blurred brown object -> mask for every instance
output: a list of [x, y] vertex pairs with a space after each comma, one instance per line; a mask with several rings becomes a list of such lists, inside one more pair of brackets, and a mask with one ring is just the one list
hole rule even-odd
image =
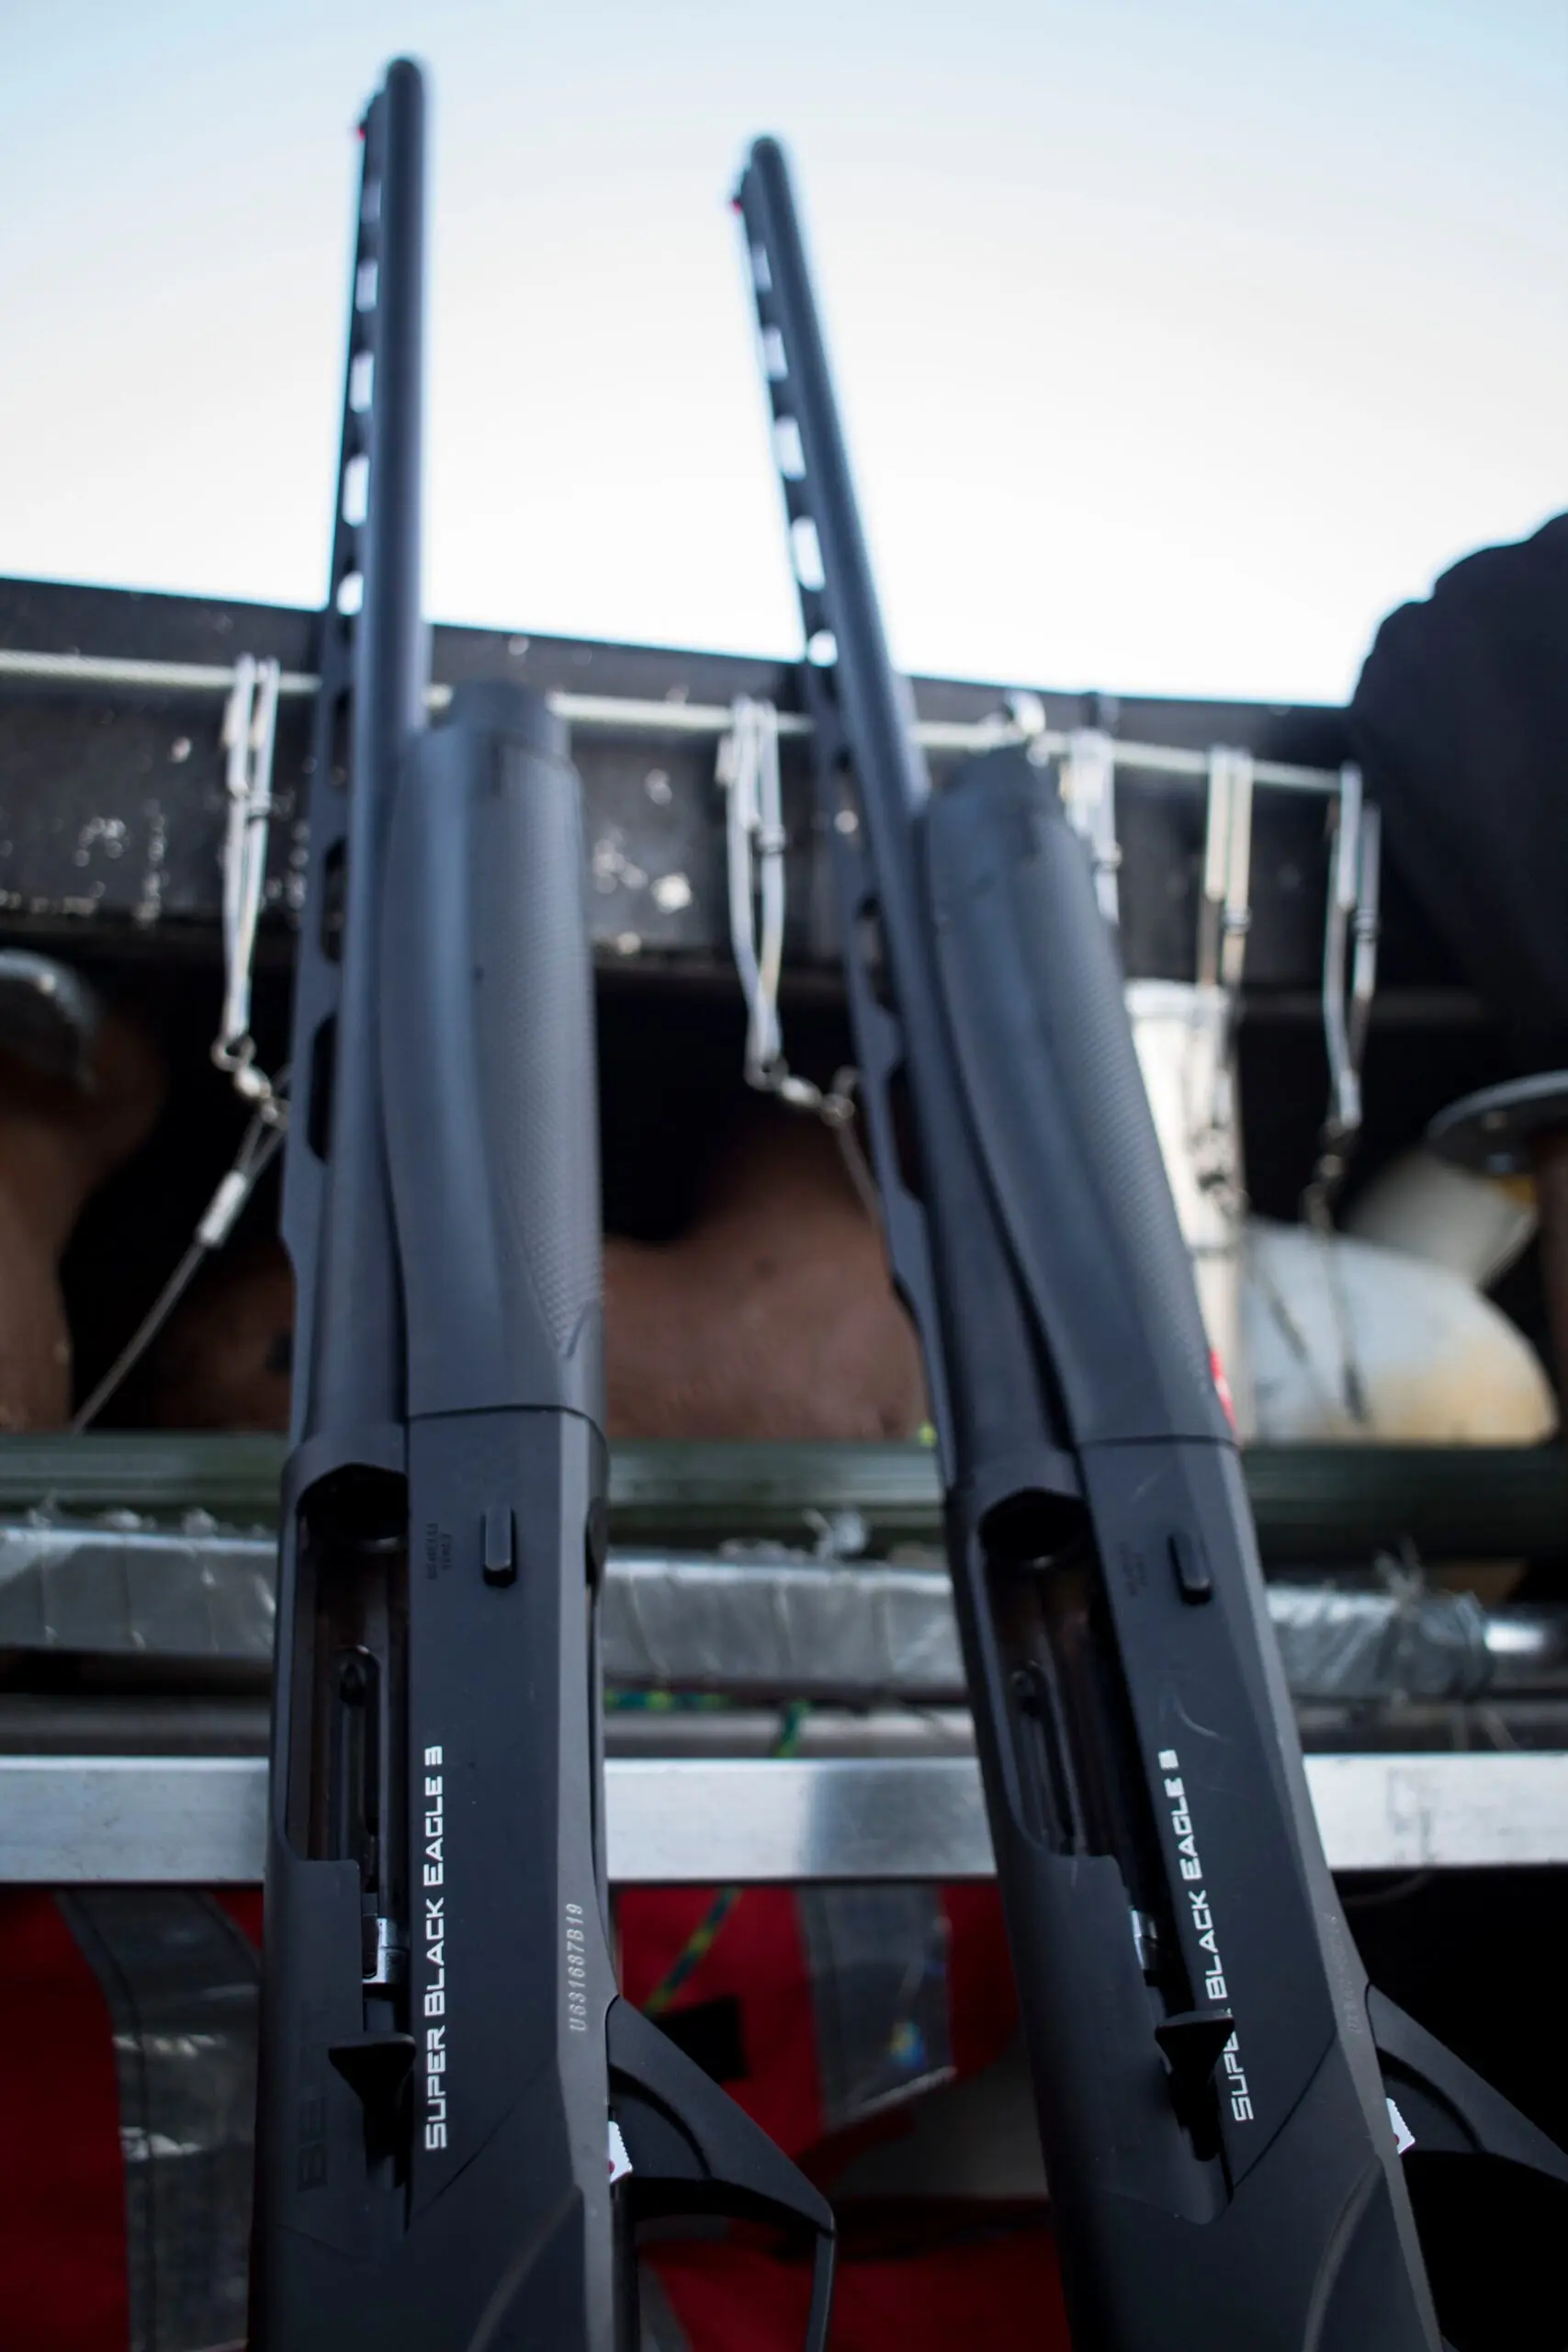
[[0, 1042], [0, 1431], [43, 1430], [64, 1427], [71, 1410], [72, 1350], [57, 1268], [84, 1205], [94, 1192], [141, 1147], [156, 1121], [166, 1091], [163, 1062], [150, 1037], [129, 1014], [108, 1010], [97, 1023], [83, 1080], [46, 1068], [9, 1040]]
[[613, 1238], [605, 1245], [608, 1432], [613, 1439], [865, 1441], [913, 1436], [926, 1414], [916, 1335], [890, 1287], [880, 1232], [856, 1195], [833, 1136], [817, 1122], [769, 1105], [758, 1108], [737, 1136], [697, 1221], [680, 1240], [657, 1248]]
[[[833, 1138], [823, 1126], [771, 1107], [754, 1112], [724, 1158], [702, 1214], [681, 1239], [657, 1247], [612, 1236], [604, 1248], [609, 1436], [613, 1438], [857, 1440], [911, 1436], [925, 1414], [919, 1356], [911, 1328], [890, 1290], [879, 1232], [858, 1200]], [[283, 1430], [288, 1425], [292, 1277], [280, 1244], [270, 1241], [214, 1263], [175, 1320], [154, 1360], [154, 1419], [160, 1426]]]
[[146, 1383], [149, 1420], [155, 1426], [193, 1430], [286, 1431], [288, 1424], [294, 1310], [293, 1271], [280, 1239], [270, 1236], [224, 1251], [208, 1265], [149, 1358]]

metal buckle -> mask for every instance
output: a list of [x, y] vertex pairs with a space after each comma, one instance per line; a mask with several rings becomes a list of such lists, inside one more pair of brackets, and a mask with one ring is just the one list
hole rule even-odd
[[749, 1017], [743, 1070], [747, 1084], [822, 1121], [834, 1135], [857, 1193], [871, 1216], [880, 1214], [874, 1182], [853, 1129], [858, 1073], [851, 1067], [839, 1069], [827, 1091], [792, 1072], [784, 1054], [777, 999], [782, 968], [786, 911], [785, 834], [782, 820], [777, 710], [770, 703], [741, 696], [732, 707], [730, 730], [720, 740], [715, 774], [727, 799], [727, 849], [731, 947]]

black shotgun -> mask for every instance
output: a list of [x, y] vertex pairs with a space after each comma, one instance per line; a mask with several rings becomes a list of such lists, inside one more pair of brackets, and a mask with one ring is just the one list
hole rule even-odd
[[596, 1617], [606, 1530], [596, 1072], [581, 792], [559, 722], [541, 697], [508, 685], [458, 687], [442, 725], [427, 729], [419, 560], [424, 94], [417, 68], [398, 62], [367, 113], [335, 536], [311, 788], [310, 876], [299, 951], [284, 1223], [299, 1288], [291, 1452], [285, 1482], [268, 1853], [254, 2345], [267, 2352], [628, 2352], [637, 2345], [636, 2226], [674, 2212], [736, 2214], [771, 2223], [811, 2255], [810, 2352], [825, 2346], [832, 2264], [830, 2211], [743, 2113], [616, 1992], [607, 1910]]
[[[784, 156], [767, 139], [753, 147], [738, 191], [804, 627], [819, 821], [830, 849], [851, 1010], [894, 1278], [921, 1336], [945, 1488], [949, 1558], [1074, 2334], [1079, 2352], [1431, 2352], [1442, 2341], [1404, 2168], [1473, 2154], [1561, 2199], [1568, 2166], [1549, 2142], [1366, 1983], [1325, 1861], [1264, 1597], [1250, 1514], [1127, 1022], [1115, 948], [1050, 772], [1021, 745], [974, 759], [934, 796], [886, 649]], [[1445, 2231], [1427, 2242], [1445, 2327], [1461, 2346], [1563, 2342], [1562, 2291], [1548, 2335], [1476, 2333]], [[1478, 2247], [1495, 2321], [1511, 2290], [1495, 2246]]]

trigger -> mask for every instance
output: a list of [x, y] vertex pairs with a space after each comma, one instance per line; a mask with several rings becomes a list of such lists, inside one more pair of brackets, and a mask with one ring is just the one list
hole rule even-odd
[[610, 2187], [634, 2171], [634, 2165], [620, 2127], [613, 2115], [608, 2121], [608, 2175]]

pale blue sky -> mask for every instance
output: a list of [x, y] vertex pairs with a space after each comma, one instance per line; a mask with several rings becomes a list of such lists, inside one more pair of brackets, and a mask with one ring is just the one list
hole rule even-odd
[[774, 130], [794, 155], [896, 656], [909, 668], [1066, 685], [1340, 698], [1381, 615], [1468, 548], [1521, 535], [1568, 500], [1568, 0], [866, 0], [504, 6], [492, 0], [282, 0], [243, 11], [194, 0], [0, 0], [0, 571], [314, 604], [323, 594], [357, 108], [389, 54], [417, 53], [433, 76], [431, 330], [426, 605], [432, 615], [541, 630], [769, 651], [798, 645], [728, 190], [749, 136]]

